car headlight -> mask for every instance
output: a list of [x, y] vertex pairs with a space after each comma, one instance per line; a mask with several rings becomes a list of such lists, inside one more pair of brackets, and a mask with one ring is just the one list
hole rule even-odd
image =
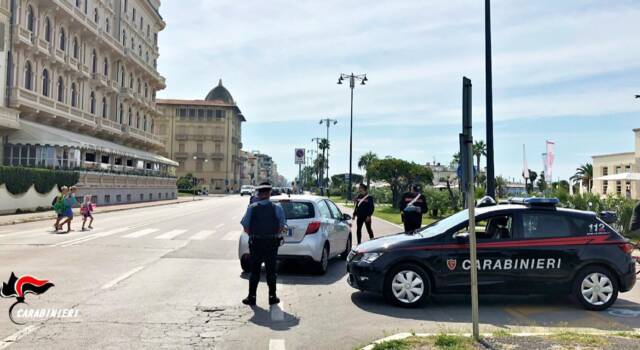
[[364, 253], [361, 259], [359, 259], [363, 262], [367, 263], [371, 263], [378, 259], [381, 255], [382, 257], [382, 253]]

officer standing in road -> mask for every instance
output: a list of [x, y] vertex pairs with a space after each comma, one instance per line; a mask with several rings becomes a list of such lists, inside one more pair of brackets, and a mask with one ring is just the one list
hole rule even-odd
[[270, 183], [264, 181], [256, 188], [257, 194], [257, 200], [249, 206], [241, 222], [244, 229], [249, 235], [250, 263], [249, 295], [242, 301], [244, 305], [254, 306], [256, 303], [256, 293], [261, 274], [261, 266], [264, 261], [267, 277], [267, 282], [269, 289], [269, 305], [278, 304], [280, 301], [276, 294], [276, 262], [278, 249], [282, 237], [280, 233], [284, 230], [286, 222], [283, 208], [279, 205], [272, 203], [270, 199], [272, 187]]
[[374, 239], [373, 231], [371, 225], [371, 217], [375, 209], [374, 202], [374, 198], [368, 194], [368, 187], [364, 184], [359, 184], [359, 192], [357, 197], [354, 201], [355, 206], [353, 216], [357, 218], [356, 222], [357, 226], [357, 244], [361, 244], [362, 230], [362, 226], [365, 225], [370, 239]]
[[420, 228], [422, 224], [422, 215], [427, 212], [427, 205], [425, 197], [421, 192], [421, 185], [412, 185], [412, 191], [404, 193], [400, 201], [399, 206], [401, 212], [401, 216], [404, 226], [405, 232], [410, 232]]

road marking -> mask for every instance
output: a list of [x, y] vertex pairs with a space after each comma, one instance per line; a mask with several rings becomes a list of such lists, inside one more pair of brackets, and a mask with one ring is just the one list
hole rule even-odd
[[0, 349], [2, 349], [6, 348], [14, 343], [18, 340], [42, 327], [42, 325], [31, 325], [27, 327], [26, 327], [11, 335], [3, 339], [0, 343]]
[[231, 231], [226, 234], [226, 235], [222, 237], [222, 240], [233, 241], [234, 241], [238, 240], [241, 234], [241, 232], [239, 231]]
[[181, 229], [183, 230], [178, 229], [177, 230], [173, 230], [158, 236], [154, 238], [156, 239], [160, 239], [169, 240], [174, 238], [182, 234], [188, 230]]
[[80, 244], [99, 238], [105, 237], [126, 231], [130, 229], [128, 226], [123, 228], [116, 229], [92, 235], [78, 238], [62, 242], [53, 245], [51, 246], [56, 246], [67, 247]]
[[283, 339], [270, 339], [269, 342], [269, 350], [286, 350], [285, 344], [285, 340]]
[[216, 227], [215, 225], [215, 228], [220, 228], [224, 226], [226, 224], [222, 223], [220, 225], [219, 223]]
[[138, 238], [155, 232], [159, 230], [157, 229], [145, 229], [143, 230], [137, 231], [127, 235], [123, 236], [125, 238]]
[[107, 283], [100, 288], [103, 289], [109, 289], [113, 287], [124, 280], [130, 277], [134, 274], [143, 269], [144, 267], [145, 266], [140, 266], [126, 273]]
[[188, 239], [191, 240], [203, 240], [210, 236], [211, 235], [217, 231], [214, 230], [204, 230], [195, 234]]

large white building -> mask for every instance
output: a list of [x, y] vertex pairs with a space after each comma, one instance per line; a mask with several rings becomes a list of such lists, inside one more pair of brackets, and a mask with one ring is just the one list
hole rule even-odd
[[[594, 179], [604, 176], [622, 173], [640, 173], [640, 128], [633, 129], [635, 140], [635, 150], [631, 152], [618, 153], [592, 156], [593, 163], [593, 175]], [[606, 195], [610, 194], [623, 196], [635, 199], [640, 199], [640, 182], [636, 181], [613, 181], [593, 180], [593, 186], [592, 191], [601, 195]]]
[[173, 174], [176, 162], [158, 155], [164, 148], [163, 140], [157, 133], [156, 120], [160, 115], [155, 101], [156, 91], [165, 89], [165, 79], [157, 72], [158, 34], [166, 26], [159, 12], [160, 0], [0, 0], [0, 92], [4, 98], [0, 104], [0, 155], [5, 165], [74, 169], [82, 171], [81, 182], [82, 192], [94, 195], [99, 203], [112, 203], [171, 198], [176, 196], [175, 179], [166, 177]]

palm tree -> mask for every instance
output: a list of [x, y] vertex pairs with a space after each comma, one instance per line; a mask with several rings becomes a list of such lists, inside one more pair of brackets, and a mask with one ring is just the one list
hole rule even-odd
[[[324, 138], [319, 141], [318, 148], [323, 151], [322, 152], [322, 156], [324, 168], [320, 171], [324, 173], [325, 169], [326, 169], [328, 175], [328, 163], [326, 154], [327, 156], [328, 154], [329, 144], [328, 139]], [[321, 186], [321, 192], [324, 196], [324, 186]], [[325, 181], [321, 175], [321, 185]], [[328, 187], [328, 182], [327, 185]]]
[[487, 155], [487, 147], [484, 141], [482, 140], [478, 140], [480, 141], [476, 141], [473, 145], [473, 154], [476, 158], [477, 166], [477, 172], [479, 173], [481, 169], [480, 168], [481, 157]]
[[500, 176], [497, 176], [495, 180], [495, 184], [498, 198], [499, 197], [504, 197], [506, 194], [507, 185], [507, 181], [504, 177]]
[[576, 172], [570, 179], [574, 181], [581, 181], [582, 185], [587, 187], [588, 192], [591, 192], [592, 185], [593, 179], [593, 167], [591, 163], [586, 163], [576, 168]]
[[460, 156], [461, 158], [460, 152], [457, 152], [453, 154], [452, 159], [452, 164], [455, 163], [455, 164], [459, 164], [460, 162]]
[[[363, 169], [368, 173], [368, 169], [369, 167], [373, 162], [378, 160], [378, 158], [376, 154], [370, 151], [361, 156], [358, 162], [358, 168]], [[367, 176], [367, 186], [368, 188], [370, 184], [370, 180], [368, 174]]]

